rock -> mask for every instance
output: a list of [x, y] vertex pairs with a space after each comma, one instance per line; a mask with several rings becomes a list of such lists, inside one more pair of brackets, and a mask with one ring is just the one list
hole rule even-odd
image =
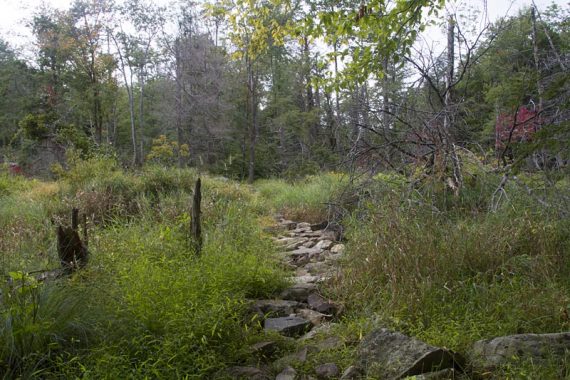
[[308, 256], [312, 254], [316, 254], [321, 252], [323, 250], [312, 248], [301, 247], [294, 250], [292, 251], [288, 254], [292, 257], [304, 256]]
[[309, 305], [312, 309], [325, 314], [333, 315], [337, 313], [338, 309], [336, 305], [326, 300], [322, 297], [315, 293], [313, 293], [308, 296], [307, 301]]
[[321, 334], [326, 334], [330, 333], [331, 329], [337, 324], [335, 323], [324, 323], [314, 328], [310, 331], [298, 339], [300, 341], [304, 341], [313, 339], [316, 335]]
[[[303, 244], [307, 242], [308, 240], [305, 238], [297, 238], [296, 240], [292, 242], [285, 246], [285, 251], [290, 252], [290, 251], [294, 251], [298, 249], [303, 246]], [[301, 248], [302, 249], [305, 247]]]
[[264, 342], [259, 342], [252, 345], [250, 347], [251, 352], [260, 356], [264, 357], [268, 357], [272, 356], [275, 352], [277, 348], [277, 346], [276, 342], [272, 341], [262, 341]]
[[287, 300], [278, 299], [274, 300], [258, 300], [253, 303], [250, 308], [253, 312], [257, 313], [261, 317], [270, 316], [277, 317], [288, 316], [294, 313], [295, 308], [299, 307], [299, 303], [295, 301]]
[[343, 346], [343, 341], [340, 337], [336, 336], [331, 336], [315, 344], [315, 347], [320, 351], [322, 351], [334, 349], [340, 347], [338, 346]]
[[302, 363], [306, 362], [309, 350], [308, 346], [303, 348], [296, 352], [285, 356], [277, 360], [274, 364], [274, 366], [279, 367], [288, 366], [292, 364], [290, 363]]
[[302, 245], [302, 246], [308, 248], [313, 248], [315, 246], [316, 242], [312, 240], [309, 240]]
[[302, 268], [298, 268], [295, 272], [295, 273], [297, 277], [301, 277], [304, 276], [309, 275], [309, 273], [306, 269]]
[[297, 228], [302, 229], [309, 229], [310, 231], [311, 225], [310, 223], [302, 222], [297, 224]]
[[474, 372], [486, 372], [506, 363], [514, 357], [523, 357], [530, 358], [536, 363], [552, 357], [557, 357], [563, 359], [566, 352], [570, 351], [570, 333], [552, 333], [548, 334], [523, 334], [499, 337], [493, 339], [476, 341], [469, 355], [470, 362], [473, 367]]
[[227, 373], [231, 378], [238, 379], [266, 380], [270, 379], [269, 375], [260, 369], [255, 367], [236, 366], [231, 368], [227, 369]]
[[359, 379], [363, 377], [363, 373], [362, 371], [359, 367], [353, 366], [349, 366], [349, 367], [345, 369], [345, 370], [340, 378], [340, 380], [354, 380]]
[[310, 321], [314, 326], [317, 326], [321, 324], [328, 316], [317, 311], [309, 309], [300, 309], [295, 313], [299, 316], [305, 319]]
[[305, 264], [305, 269], [314, 275], [320, 274], [324, 274], [332, 270], [330, 266], [330, 265], [324, 262], [318, 262], [314, 263], [310, 263], [306, 265]]
[[299, 283], [301, 284], [296, 284], [286, 289], [281, 293], [280, 298], [286, 300], [290, 300], [302, 302], [305, 302], [310, 294], [316, 291], [317, 288], [315, 284], [309, 283]]
[[400, 333], [383, 329], [379, 329], [372, 332], [363, 339], [358, 348], [359, 366], [366, 369], [366, 375], [373, 378], [388, 379], [398, 379], [443, 369], [463, 366], [463, 360], [457, 355], [446, 350], [431, 346], [423, 342]]
[[275, 380], [295, 380], [297, 376], [297, 373], [295, 369], [289, 366], [288, 366], [281, 372], [276, 376]]
[[315, 283], [319, 281], [321, 277], [317, 276], [305, 275], [303, 276], [296, 276], [291, 278], [291, 280], [295, 283], [299, 283], [297, 284], [304, 283]]
[[299, 317], [281, 317], [277, 318], [269, 318], [265, 320], [264, 326], [265, 330], [275, 331], [284, 335], [292, 337], [302, 335], [309, 329], [311, 325], [310, 321], [304, 319]]
[[322, 250], [326, 250], [330, 248], [333, 244], [334, 243], [330, 240], [321, 240], [316, 244], [315, 248], [321, 249]]
[[330, 250], [332, 254], [340, 254], [344, 253], [345, 249], [345, 245], [343, 244], [335, 244]]
[[338, 367], [335, 363], [328, 363], [320, 365], [314, 369], [318, 379], [330, 379], [338, 376], [340, 372], [340, 371]]

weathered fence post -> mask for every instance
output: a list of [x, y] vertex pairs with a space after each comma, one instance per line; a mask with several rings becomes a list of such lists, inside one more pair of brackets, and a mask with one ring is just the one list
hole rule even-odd
[[193, 200], [191, 212], [191, 235], [197, 254], [200, 254], [202, 246], [201, 224], [200, 220], [201, 210], [201, 180], [199, 177], [196, 182], [193, 196]]
[[[79, 222], [79, 211], [77, 208], [73, 208], [71, 218], [71, 227], [65, 227], [60, 225], [57, 229], [57, 244], [58, 254], [62, 267], [65, 271], [72, 272], [77, 269], [83, 267], [87, 264], [88, 256], [88, 251], [86, 245], [82, 242], [78, 232]], [[86, 237], [86, 228], [84, 224], [84, 233]]]

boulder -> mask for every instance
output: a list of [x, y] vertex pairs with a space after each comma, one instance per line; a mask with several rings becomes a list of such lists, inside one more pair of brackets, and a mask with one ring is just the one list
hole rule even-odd
[[297, 373], [295, 369], [289, 366], [288, 365], [285, 369], [276, 376], [275, 380], [295, 380], [297, 376]]
[[409, 376], [418, 375], [438, 370], [463, 366], [463, 360], [457, 355], [449, 351], [429, 345], [421, 341], [403, 334], [385, 329], [378, 329], [366, 336], [359, 345], [358, 352], [359, 366], [365, 370], [368, 377], [384, 379], [401, 379]]
[[337, 376], [341, 373], [338, 367], [335, 363], [328, 363], [320, 365], [314, 369], [318, 379], [329, 379], [339, 377]]
[[286, 336], [295, 337], [303, 334], [311, 327], [311, 322], [305, 319], [298, 317], [280, 317], [278, 318], [269, 318], [265, 320], [264, 326], [265, 330], [275, 331]]
[[554, 357], [564, 358], [565, 353], [570, 352], [570, 333], [552, 333], [548, 334], [523, 334], [499, 337], [492, 339], [477, 341], [469, 354], [469, 358], [474, 372], [485, 372], [507, 363], [514, 358], [530, 358], [535, 363]]

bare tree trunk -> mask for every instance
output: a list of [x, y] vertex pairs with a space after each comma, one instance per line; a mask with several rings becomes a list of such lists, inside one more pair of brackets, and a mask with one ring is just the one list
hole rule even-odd
[[539, 58], [538, 39], [536, 23], [536, 11], [534, 6], [532, 6], [531, 9], [532, 33], [533, 49], [533, 54], [536, 73], [536, 82], [539, 99], [538, 106], [539, 113], [543, 107], [543, 96], [544, 90], [540, 78], [540, 65]]
[[251, 123], [249, 133], [249, 154], [248, 177], [248, 183], [253, 183], [255, 174], [255, 151], [257, 136], [257, 106], [256, 85], [255, 72], [253, 64], [249, 58], [246, 58], [248, 75], [248, 91], [250, 95], [251, 119]]
[[180, 48], [180, 40], [179, 38], [175, 41], [175, 45], [176, 85], [176, 120], [177, 140], [179, 148], [178, 151], [178, 165], [181, 169], [184, 165], [183, 158], [181, 154], [181, 147], [183, 143], [182, 120], [183, 119], [182, 112], [183, 103], [182, 74], [182, 62]]

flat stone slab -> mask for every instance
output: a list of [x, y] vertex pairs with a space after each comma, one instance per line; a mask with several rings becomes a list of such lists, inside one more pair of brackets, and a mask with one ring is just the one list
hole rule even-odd
[[301, 335], [307, 331], [311, 327], [311, 322], [302, 318], [298, 317], [281, 317], [279, 318], [269, 318], [265, 320], [264, 326], [265, 330], [275, 331], [284, 335], [287, 336], [293, 337]]
[[522, 357], [531, 358], [535, 363], [553, 358], [564, 358], [565, 353], [570, 351], [570, 333], [564, 333], [536, 334], [522, 334], [499, 337], [492, 339], [476, 341], [469, 355], [474, 371], [479, 372], [485, 372], [507, 363], [514, 357]]

